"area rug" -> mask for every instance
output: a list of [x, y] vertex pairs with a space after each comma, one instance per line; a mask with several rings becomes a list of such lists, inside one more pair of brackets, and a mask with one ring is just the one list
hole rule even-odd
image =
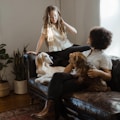
[[34, 104], [36, 105], [32, 105], [22, 108], [20, 108], [13, 110], [0, 113], [0, 120], [36, 120], [30, 116], [32, 115], [30, 114], [38, 112], [42, 109], [40, 105], [38, 104]]
[[[19, 108], [12, 110], [4, 112], [1, 112], [0, 115], [0, 120], [39, 120], [41, 119], [37, 119], [35, 118], [30, 116], [34, 113], [37, 113], [41, 111], [43, 108], [44, 107], [39, 105], [41, 104], [33, 104], [35, 105], [26, 106], [28, 107]], [[59, 120], [66, 120], [62, 117], [60, 117]], [[79, 119], [75, 119], [73, 120], [77, 120]]]

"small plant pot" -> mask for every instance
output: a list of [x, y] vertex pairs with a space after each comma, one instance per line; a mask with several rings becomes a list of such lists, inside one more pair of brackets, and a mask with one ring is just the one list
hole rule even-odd
[[10, 91], [10, 86], [8, 82], [9, 81], [4, 81], [0, 82], [0, 97], [4, 97], [8, 95], [9, 95]]
[[26, 94], [27, 92], [27, 80], [23, 80], [19, 81], [18, 80], [14, 80], [14, 92], [17, 94]]

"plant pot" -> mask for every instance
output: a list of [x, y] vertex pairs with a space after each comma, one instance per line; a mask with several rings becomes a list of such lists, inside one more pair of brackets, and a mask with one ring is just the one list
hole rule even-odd
[[10, 91], [10, 87], [8, 81], [3, 81], [1, 82], [0, 83], [0, 97], [4, 97], [8, 95], [9, 95]]
[[19, 81], [18, 80], [14, 80], [14, 92], [17, 94], [26, 94], [27, 92], [27, 80], [23, 80]]

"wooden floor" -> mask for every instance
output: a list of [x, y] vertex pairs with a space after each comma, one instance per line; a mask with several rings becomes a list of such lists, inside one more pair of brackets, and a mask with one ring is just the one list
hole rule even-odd
[[[12, 92], [7, 96], [5, 97], [0, 97], [0, 113], [6, 111], [12, 110], [17, 108], [24, 107], [31, 105], [31, 99], [29, 95], [27, 94], [22, 95], [18, 95]], [[33, 104], [36, 104], [41, 103], [39, 102], [41, 101], [37, 100], [33, 102], [35, 103]], [[61, 116], [59, 120], [64, 120]], [[42, 108], [44, 106], [43, 104]]]
[[2, 112], [14, 109], [21, 107], [24, 107], [30, 105], [30, 96], [27, 94], [22, 95], [18, 95], [12, 92], [11, 91], [10, 95], [9, 95], [5, 97], [0, 97], [0, 112]]

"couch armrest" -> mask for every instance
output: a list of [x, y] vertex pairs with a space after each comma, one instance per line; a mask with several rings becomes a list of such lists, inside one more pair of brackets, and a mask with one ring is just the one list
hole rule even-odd
[[112, 69], [112, 79], [111, 80], [107, 82], [109, 86], [110, 86], [113, 91], [120, 91], [120, 58], [119, 57], [111, 56], [110, 57], [112, 61], [113, 66]]
[[27, 79], [35, 77], [37, 77], [36, 70], [35, 59], [36, 55], [34, 54], [30, 54], [32, 53], [28, 54], [26, 54], [28, 53], [24, 54], [23, 58], [24, 57], [25, 68], [27, 72], [27, 77], [26, 75]]

